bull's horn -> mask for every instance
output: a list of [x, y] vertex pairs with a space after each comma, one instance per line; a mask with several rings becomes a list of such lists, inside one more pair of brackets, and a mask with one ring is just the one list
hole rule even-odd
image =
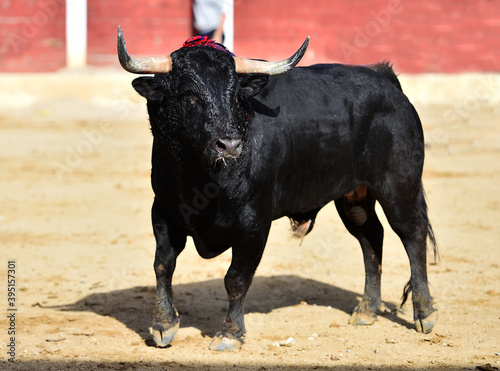
[[276, 75], [283, 74], [297, 65], [305, 53], [308, 46], [310, 37], [308, 36], [300, 48], [298, 49], [296, 53], [289, 58], [285, 60], [277, 62], [270, 62], [260, 61], [249, 59], [234, 57], [236, 68], [236, 73], [262, 73], [270, 75]]
[[156, 73], [167, 73], [171, 71], [172, 67], [172, 61], [170, 56], [155, 57], [139, 59], [134, 59], [130, 57], [127, 50], [121, 26], [118, 26], [118, 40], [117, 44], [119, 60], [122, 67], [128, 72], [141, 74]]

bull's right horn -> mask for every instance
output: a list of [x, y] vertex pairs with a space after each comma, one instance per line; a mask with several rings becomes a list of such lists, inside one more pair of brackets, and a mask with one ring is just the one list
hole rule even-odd
[[309, 35], [297, 52], [289, 58], [285, 60], [277, 62], [270, 62], [234, 57], [237, 73], [261, 73], [271, 75], [277, 75], [285, 73], [297, 65], [305, 53], [308, 46], [310, 37]]
[[127, 71], [133, 73], [141, 74], [164, 73], [169, 73], [172, 69], [172, 61], [170, 56], [153, 57], [149, 58], [137, 59], [130, 57], [127, 50], [121, 25], [118, 28], [118, 39], [117, 44], [119, 60], [122, 67]]

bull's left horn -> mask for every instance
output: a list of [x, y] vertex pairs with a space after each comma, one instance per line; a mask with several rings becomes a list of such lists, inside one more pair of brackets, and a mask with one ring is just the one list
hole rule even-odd
[[270, 62], [234, 57], [235, 63], [235, 68], [237, 73], [261, 73], [271, 75], [277, 75], [285, 73], [297, 65], [305, 53], [308, 46], [310, 37], [309, 35], [297, 52], [289, 58], [285, 60], [277, 62]]
[[117, 44], [119, 60], [122, 67], [128, 72], [141, 74], [164, 73], [169, 73], [172, 69], [172, 61], [170, 56], [155, 57], [139, 59], [134, 59], [128, 54], [121, 26], [118, 26], [118, 39]]

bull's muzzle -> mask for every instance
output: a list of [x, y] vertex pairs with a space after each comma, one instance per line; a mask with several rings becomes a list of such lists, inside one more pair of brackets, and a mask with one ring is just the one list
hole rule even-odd
[[243, 144], [240, 139], [225, 138], [216, 140], [214, 145], [217, 152], [220, 158], [237, 158], [241, 155]]

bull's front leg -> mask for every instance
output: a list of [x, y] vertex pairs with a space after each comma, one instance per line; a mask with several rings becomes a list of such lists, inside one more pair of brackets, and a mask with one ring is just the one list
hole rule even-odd
[[239, 349], [243, 344], [246, 331], [244, 321], [244, 300], [252, 281], [254, 275], [262, 256], [270, 226], [270, 224], [259, 238], [248, 244], [239, 244], [232, 247], [232, 261], [224, 280], [225, 286], [229, 301], [229, 306], [222, 330], [217, 333], [211, 343], [208, 349], [220, 351], [233, 351]]
[[172, 277], [175, 269], [177, 257], [184, 248], [186, 241], [186, 235], [181, 233], [172, 222], [155, 199], [152, 209], [152, 221], [153, 229], [156, 240], [156, 249], [154, 267], [156, 277], [157, 285], [155, 300], [155, 306], [153, 314], [153, 323], [150, 331], [157, 347], [165, 347], [171, 343], [176, 335], [180, 325], [180, 321], [179, 316], [173, 304], [172, 283]]

